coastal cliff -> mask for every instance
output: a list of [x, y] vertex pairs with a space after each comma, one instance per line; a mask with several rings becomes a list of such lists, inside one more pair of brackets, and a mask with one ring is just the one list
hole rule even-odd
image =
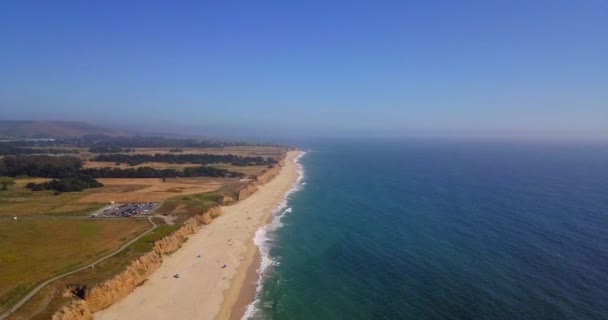
[[196, 233], [202, 226], [211, 223], [213, 219], [222, 214], [221, 207], [216, 206], [199, 215], [191, 218], [184, 222], [180, 228], [171, 234], [164, 237], [153, 244], [153, 249], [149, 252], [132, 261], [126, 269], [111, 279], [97, 285], [91, 288], [85, 288], [83, 293], [78, 298], [74, 298], [70, 303], [64, 306], [51, 317], [55, 320], [92, 319], [92, 313], [99, 311], [108, 307], [126, 296], [142, 283], [156, 270], [161, 266], [163, 256], [174, 252], [180, 248], [190, 234]]
[[52, 316], [52, 320], [90, 320], [93, 318], [87, 304], [84, 300], [76, 299], [71, 301], [68, 305], [62, 307]]
[[240, 189], [237, 195], [237, 200], [241, 200], [245, 199], [250, 196], [257, 191], [259, 185], [265, 184], [271, 180], [280, 173], [281, 167], [283, 166], [284, 160], [280, 160], [279, 164], [265, 170], [251, 181], [247, 183], [244, 187]]
[[[125, 297], [141, 284], [156, 270], [161, 266], [163, 256], [170, 254], [178, 250], [191, 234], [198, 232], [202, 226], [210, 223], [222, 214], [221, 206], [215, 206], [206, 211], [185, 221], [178, 230], [154, 242], [152, 250], [131, 262], [126, 269], [112, 278], [93, 287], [84, 289], [78, 294], [72, 292], [73, 300], [53, 314], [52, 320], [60, 320], [93, 319], [92, 314], [108, 307]], [[284, 163], [284, 157], [279, 162], [279, 164], [267, 169], [243, 186], [237, 194], [237, 201], [247, 198], [258, 190], [258, 186], [267, 183], [279, 174]], [[233, 204], [231, 200], [224, 204]]]

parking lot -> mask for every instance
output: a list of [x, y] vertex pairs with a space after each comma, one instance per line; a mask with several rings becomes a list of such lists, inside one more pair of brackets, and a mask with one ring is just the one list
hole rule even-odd
[[119, 204], [115, 204], [109, 205], [91, 214], [91, 217], [130, 217], [145, 216], [150, 214], [158, 207], [159, 203], [146, 202], [144, 203], [137, 203]]

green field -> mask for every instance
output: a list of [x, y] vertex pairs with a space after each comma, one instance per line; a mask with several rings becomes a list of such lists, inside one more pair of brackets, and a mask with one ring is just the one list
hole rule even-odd
[[52, 191], [40, 191], [34, 192], [24, 187], [28, 182], [35, 181], [42, 181], [46, 179], [17, 179], [15, 185], [8, 188], [8, 190], [0, 190], [0, 217], [27, 216], [33, 216], [46, 215], [53, 216], [76, 215], [85, 215], [104, 206], [104, 203], [82, 202], [77, 202], [78, 199], [94, 191], [93, 189], [80, 192], [75, 192], [56, 194]]
[[44, 220], [0, 220], [0, 296], [0, 312], [17, 301], [39, 283], [52, 277], [80, 267], [92, 262], [99, 258], [116, 250], [125, 243], [151, 227], [147, 220], [122, 219], [118, 220]]

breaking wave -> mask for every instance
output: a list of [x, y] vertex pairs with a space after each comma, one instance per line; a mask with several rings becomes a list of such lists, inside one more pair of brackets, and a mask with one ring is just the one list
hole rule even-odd
[[243, 320], [250, 319], [256, 314], [256, 306], [259, 301], [259, 296], [262, 289], [262, 283], [265, 272], [269, 266], [276, 266], [280, 263], [270, 256], [271, 245], [270, 241], [273, 233], [283, 226], [281, 220], [284, 215], [292, 212], [292, 208], [288, 206], [288, 202], [289, 196], [296, 192], [301, 190], [306, 183], [303, 182], [304, 176], [304, 169], [299, 160], [307, 153], [303, 152], [294, 159], [297, 166], [298, 177], [281, 202], [275, 209], [272, 214], [272, 221], [256, 231], [253, 241], [258, 248], [260, 254], [261, 260], [260, 266], [258, 270], [258, 277], [256, 289], [255, 298], [247, 307], [245, 312], [242, 318]]

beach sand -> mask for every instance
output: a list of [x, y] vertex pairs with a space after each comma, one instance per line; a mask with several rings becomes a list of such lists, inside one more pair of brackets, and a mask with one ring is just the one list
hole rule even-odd
[[[178, 251], [164, 258], [162, 265], [147, 281], [122, 300], [108, 308], [94, 314], [94, 318], [100, 320], [131, 319], [239, 319], [248, 303], [252, 301], [255, 291], [256, 269], [260, 259], [253, 241], [254, 233], [267, 222], [271, 214], [283, 200], [284, 196], [298, 179], [298, 170], [294, 160], [299, 153], [294, 151], [289, 153], [280, 174], [263, 186], [250, 197], [231, 206], [223, 207], [223, 214], [191, 237]], [[179, 274], [179, 278], [174, 278], [174, 274]]]

